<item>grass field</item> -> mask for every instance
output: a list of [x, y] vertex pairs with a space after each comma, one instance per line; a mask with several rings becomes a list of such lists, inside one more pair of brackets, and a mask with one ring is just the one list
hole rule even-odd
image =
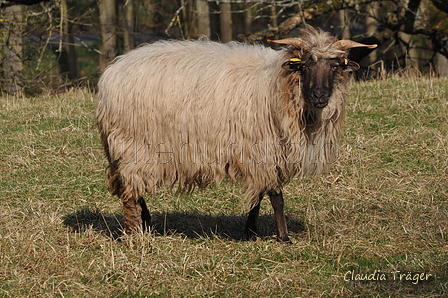
[[122, 237], [122, 209], [118, 199], [110, 196], [105, 186], [105, 163], [94, 120], [95, 95], [83, 90], [76, 90], [63, 94], [34, 97], [0, 97], [0, 297], [354, 297], [448, 297], [448, 79], [414, 77], [410, 78], [391, 77], [387, 80], [352, 83], [344, 137], [337, 158], [329, 176], [298, 179], [284, 189], [289, 230], [293, 245], [283, 245], [276, 242], [273, 213], [267, 199], [262, 205], [260, 227], [262, 237], [255, 242], [245, 241], [243, 231], [246, 209], [238, 187], [226, 184], [184, 195], [161, 191], [153, 198], [147, 198], [154, 225], [154, 233]]

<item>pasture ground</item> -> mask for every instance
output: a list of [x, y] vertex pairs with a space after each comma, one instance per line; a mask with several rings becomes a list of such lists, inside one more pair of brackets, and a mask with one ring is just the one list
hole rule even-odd
[[448, 79], [411, 77], [352, 83], [345, 131], [336, 160], [328, 176], [297, 179], [284, 190], [292, 246], [279, 244], [274, 239], [275, 229], [272, 210], [267, 199], [262, 205], [260, 225], [261, 238], [253, 242], [245, 241], [243, 231], [246, 210], [239, 188], [228, 184], [196, 191], [189, 196], [160, 191], [155, 198], [146, 198], [152, 213], [154, 232], [145, 235], [121, 236], [122, 212], [120, 202], [109, 194], [105, 186], [105, 163], [94, 120], [95, 95], [84, 90], [73, 90], [65, 94], [30, 97], [0, 96], [0, 297], [339, 297], [448, 297]]

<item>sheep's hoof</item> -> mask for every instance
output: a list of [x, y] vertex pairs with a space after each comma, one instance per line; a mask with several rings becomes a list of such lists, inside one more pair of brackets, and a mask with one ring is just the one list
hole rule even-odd
[[282, 244], [293, 244], [293, 243], [289, 238], [288, 236], [284, 237], [281, 238], [279, 237], [276, 238], [278, 242], [280, 242]]
[[257, 232], [251, 229], [246, 228], [246, 232], [247, 238], [249, 241], [256, 241], [258, 238], [258, 236]]

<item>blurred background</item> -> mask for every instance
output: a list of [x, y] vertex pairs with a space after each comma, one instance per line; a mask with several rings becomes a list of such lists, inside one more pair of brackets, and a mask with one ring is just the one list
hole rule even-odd
[[375, 43], [379, 45], [375, 50], [353, 49], [350, 58], [360, 63], [361, 68], [355, 75], [356, 79], [386, 78], [388, 74], [411, 70], [424, 75], [448, 76], [448, 0], [316, 0], [284, 1], [254, 0], [250, 1], [234, 0], [219, 1], [201, 0], [101, 0], [94, 1], [82, 0], [0, 0], [0, 93], [13, 93], [37, 94], [50, 91], [62, 92], [71, 87], [82, 86], [94, 90], [99, 77], [108, 63], [118, 56], [141, 44], [161, 39], [196, 39], [202, 36], [223, 42], [240, 41], [251, 43], [266, 43], [266, 39], [282, 38], [286, 36], [297, 36], [306, 24], [324, 29], [343, 39], [349, 39], [369, 44]]

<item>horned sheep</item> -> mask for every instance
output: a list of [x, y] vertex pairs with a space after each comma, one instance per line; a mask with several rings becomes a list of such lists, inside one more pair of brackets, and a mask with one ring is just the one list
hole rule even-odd
[[123, 204], [126, 234], [140, 229], [147, 230], [150, 224], [150, 216], [143, 194], [153, 194], [162, 186], [175, 186], [181, 191], [192, 191], [195, 187], [221, 183], [226, 178], [243, 186], [250, 209], [245, 229], [250, 239], [257, 237], [257, 219], [262, 198], [267, 194], [273, 207], [277, 229], [277, 240], [290, 243], [284, 213], [282, 187], [294, 177], [325, 173], [335, 158], [335, 149], [341, 134], [347, 98], [348, 73], [359, 68], [359, 64], [348, 60], [348, 49], [356, 47], [373, 48], [377, 45], [366, 45], [348, 40], [338, 40], [325, 31], [310, 28], [302, 30], [301, 37], [282, 39], [268, 42], [287, 46], [279, 51], [264, 46], [232, 42], [225, 44], [205, 40], [193, 41], [160, 41], [139, 47], [117, 58], [105, 71], [99, 81], [96, 117], [108, 162], [108, 185], [111, 193], [118, 196]]

